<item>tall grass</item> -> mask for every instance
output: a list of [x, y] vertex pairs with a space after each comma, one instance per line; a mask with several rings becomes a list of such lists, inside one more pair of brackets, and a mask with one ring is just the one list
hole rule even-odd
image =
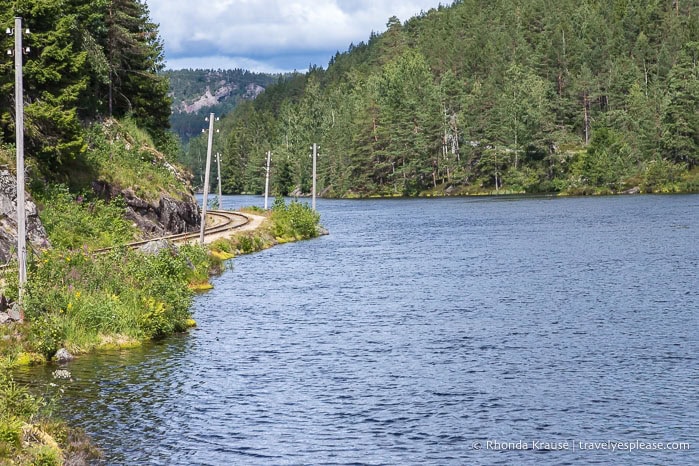
[[[22, 344], [27, 352], [38, 353], [49, 359], [63, 346], [76, 353], [88, 351], [108, 341], [118, 340], [133, 342], [155, 338], [185, 330], [189, 324], [192, 293], [188, 287], [189, 283], [205, 280], [211, 268], [217, 265], [218, 260], [210, 255], [202, 246], [187, 246], [163, 250], [155, 256], [125, 249], [115, 250], [109, 254], [91, 255], [83, 250], [75, 251], [48, 250], [31, 264], [28, 271], [29, 279], [25, 290], [24, 307], [27, 324], [23, 330], [26, 334]], [[17, 293], [15, 277], [7, 277], [6, 295], [16, 299]]]
[[185, 191], [183, 183], [173, 169], [174, 165], [165, 159], [164, 155], [154, 150], [150, 136], [138, 128], [130, 119], [121, 121], [109, 120], [102, 125], [94, 125], [87, 131], [87, 139], [90, 148], [86, 156], [88, 164], [95, 169], [101, 181], [124, 188], [129, 187], [133, 189], [136, 195], [150, 201], [157, 200], [162, 191], [175, 196]]
[[83, 247], [94, 249], [109, 247], [118, 244], [125, 244], [135, 240], [139, 231], [132, 223], [125, 219], [126, 203], [120, 198], [107, 202], [88, 194], [80, 195], [72, 195], [65, 185], [52, 185], [35, 192], [34, 196], [40, 207], [40, 218], [49, 235], [52, 246], [59, 249], [75, 249]]

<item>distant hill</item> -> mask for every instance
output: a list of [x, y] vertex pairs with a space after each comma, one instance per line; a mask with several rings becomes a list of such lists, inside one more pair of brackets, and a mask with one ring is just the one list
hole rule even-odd
[[218, 70], [187, 69], [183, 70], [170, 70], [163, 73], [170, 79], [170, 96], [172, 100], [172, 114], [170, 120], [172, 130], [179, 135], [185, 144], [193, 136], [199, 134], [204, 126], [203, 122], [206, 115], [213, 112], [219, 115], [227, 114], [241, 101], [254, 99], [269, 86], [279, 81], [280, 75], [256, 73], [241, 69], [227, 70]]

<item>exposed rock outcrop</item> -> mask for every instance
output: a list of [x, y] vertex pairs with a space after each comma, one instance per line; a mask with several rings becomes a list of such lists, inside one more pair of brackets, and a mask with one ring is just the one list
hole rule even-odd
[[182, 101], [182, 106], [185, 113], [194, 113], [204, 108], [215, 106], [229, 97], [236, 88], [236, 87], [225, 85], [224, 81], [212, 94], [211, 89], [207, 87], [205, 94], [191, 104], [188, 104]]
[[[17, 212], [16, 208], [17, 192], [16, 176], [6, 168], [1, 168], [0, 173], [0, 263], [7, 263], [15, 254], [17, 247]], [[38, 250], [50, 247], [46, 232], [38, 216], [37, 207], [27, 193], [25, 201], [27, 241], [28, 248]]]
[[0, 324], [11, 324], [16, 322], [23, 323], [24, 317], [18, 303], [12, 303], [12, 305], [7, 309], [0, 311]]
[[147, 243], [140, 247], [139, 250], [145, 254], [151, 255], [155, 255], [159, 254], [162, 250], [173, 249], [174, 247], [170, 242], [164, 239], [154, 240]]
[[196, 231], [199, 227], [200, 209], [192, 194], [188, 193], [180, 193], [178, 199], [166, 194], [160, 194], [158, 201], [149, 201], [140, 197], [130, 188], [122, 189], [102, 181], [92, 182], [92, 188], [96, 194], [108, 201], [121, 196], [127, 204], [126, 217], [135, 223], [148, 237], [152, 237]]
[[253, 100], [259, 96], [263, 91], [264, 93], [265, 88], [257, 84], [252, 83], [247, 86], [246, 87], [246, 91], [244, 97], [246, 99]]

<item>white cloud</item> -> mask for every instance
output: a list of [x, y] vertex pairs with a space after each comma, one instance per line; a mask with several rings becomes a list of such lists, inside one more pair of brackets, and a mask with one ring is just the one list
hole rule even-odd
[[206, 2], [193, 2], [189, 0], [147, 0], [152, 19], [160, 25], [160, 32], [165, 42], [165, 49], [169, 68], [196, 67], [194, 63], [205, 64], [204, 60], [210, 58], [212, 62], [203, 68], [227, 68], [227, 63], [248, 63], [252, 70], [260, 71], [264, 68], [277, 70], [304, 69], [311, 63], [325, 66], [329, 58], [337, 51], [346, 50], [349, 44], [367, 40], [371, 31], [383, 32], [388, 18], [395, 15], [403, 21], [419, 13], [439, 5], [439, 0], [212, 0]]

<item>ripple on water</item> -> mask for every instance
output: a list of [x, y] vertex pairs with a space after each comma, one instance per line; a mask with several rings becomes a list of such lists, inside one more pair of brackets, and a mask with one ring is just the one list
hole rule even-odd
[[[634, 198], [473, 200], [320, 201], [324, 222], [333, 234], [317, 240], [283, 246], [234, 260], [234, 268], [215, 279], [216, 289], [197, 298], [193, 310], [199, 326], [188, 336], [175, 337], [134, 351], [101, 354], [76, 360], [69, 367], [75, 376], [64, 402], [67, 415], [86, 428], [104, 446], [110, 464], [686, 464], [696, 464], [699, 441], [699, 383], [696, 266], [699, 262], [695, 233], [699, 226], [696, 210], [688, 208], [697, 196], [649, 197]], [[473, 442], [502, 441], [681, 441], [693, 443], [691, 452], [638, 452], [621, 454], [598, 450], [473, 451]], [[672, 228], [679, 217], [689, 228]]]

